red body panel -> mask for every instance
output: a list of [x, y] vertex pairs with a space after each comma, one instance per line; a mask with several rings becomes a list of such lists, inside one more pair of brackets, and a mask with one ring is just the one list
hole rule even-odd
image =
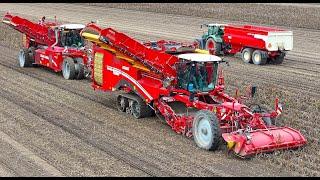
[[48, 68], [52, 69], [56, 72], [60, 72], [62, 69], [62, 65], [64, 57], [66, 56], [74, 58], [82, 58], [84, 64], [87, 64], [87, 56], [81, 51], [70, 49], [68, 49], [68, 52], [64, 52], [64, 48], [55, 46], [53, 48], [49, 47], [48, 47], [44, 49], [36, 49], [35, 52], [35, 64], [37, 64], [48, 67]]
[[[94, 70], [92, 74], [93, 82], [93, 87], [105, 91], [111, 90], [121, 89], [125, 87], [129, 88], [131, 91], [134, 91], [147, 101], [149, 102], [155, 98], [159, 97], [160, 92], [160, 88], [162, 84], [161, 80], [153, 77], [152, 73], [143, 72], [136, 68], [131, 64], [126, 61], [117, 58], [117, 55], [109, 51], [106, 51], [98, 46], [94, 46], [94, 53], [103, 55], [102, 68], [100, 73], [95, 70], [96, 63], [93, 63], [93, 68]], [[103, 82], [100, 85], [96, 80], [96, 74], [102, 75]]]

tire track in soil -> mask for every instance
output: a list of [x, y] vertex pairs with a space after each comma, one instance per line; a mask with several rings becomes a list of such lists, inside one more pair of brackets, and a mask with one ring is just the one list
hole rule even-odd
[[[92, 150], [93, 147], [84, 143], [82, 144], [77, 144], [76, 152], [68, 148], [71, 148], [68, 143], [67, 147], [64, 146], [67, 146], [60, 141], [64, 141], [67, 139], [67, 141], [70, 136], [72, 137], [71, 141], [77, 141], [73, 135], [68, 133], [64, 131], [62, 133], [67, 133], [69, 137], [66, 138], [65, 134], [61, 136], [66, 139], [62, 139], [60, 135], [54, 135], [55, 138], [49, 137], [52, 139], [47, 139], [46, 137], [48, 133], [53, 133], [49, 132], [42, 132], [46, 134], [41, 134], [41, 131], [38, 127], [38, 129], [34, 129], [34, 124], [32, 124], [32, 120], [30, 121], [25, 121], [21, 123], [22, 119], [16, 117], [12, 117], [16, 115], [9, 114], [5, 116], [9, 117], [6, 121], [10, 121], [14, 120], [20, 124], [13, 126], [15, 127], [19, 127], [17, 133], [14, 128], [12, 133], [12, 130], [10, 131], [10, 127], [4, 130], [7, 131], [12, 134], [13, 133], [14, 133], [13, 137], [17, 138], [16, 134], [17, 134], [19, 138], [19, 134], [23, 133], [22, 135], [24, 136], [32, 134], [36, 134], [37, 137], [36, 142], [31, 141], [33, 142], [28, 142], [30, 140], [23, 140], [23, 142], [27, 141], [29, 147], [30, 147], [30, 143], [32, 146], [34, 146], [30, 148], [36, 152], [40, 153], [41, 158], [42, 158], [49, 162], [59, 161], [59, 159], [55, 159], [55, 155], [53, 155], [58, 150], [52, 150], [51, 147], [53, 146], [58, 149], [59, 156], [60, 160], [66, 157], [63, 155], [67, 152], [68, 156], [63, 163], [74, 163], [78, 164], [79, 162], [75, 162], [74, 159], [80, 156], [81, 159], [81, 164], [86, 164], [84, 165], [89, 167], [91, 171], [92, 169], [95, 173], [100, 171], [96, 169], [96, 164], [93, 164], [91, 158], [95, 158], [93, 157], [85, 157], [88, 159], [85, 159], [81, 158], [81, 153], [83, 152], [77, 152], [83, 150], [83, 147], [91, 147], [89, 148], [91, 151], [88, 153], [92, 154]], [[29, 119], [31, 115], [34, 119], [41, 120], [39, 123], [40, 123], [44, 121], [48, 122], [45, 120], [40, 118], [21, 107], [27, 107], [31, 108], [36, 106], [37, 105], [32, 104], [28, 104], [28, 106], [22, 102], [16, 100], [14, 101], [13, 102], [7, 99], [3, 98], [1, 98], [1, 102], [5, 101], [7, 105], [11, 107], [14, 105], [13, 109], [17, 107], [17, 103], [15, 102], [18, 102], [22, 104], [22, 106], [19, 105], [19, 112], [24, 111], [29, 113]], [[73, 173], [71, 168], [69, 167], [71, 166], [64, 166], [62, 170], [61, 167], [62, 166], [66, 164], [61, 165], [61, 161], [60, 163], [55, 165], [60, 167], [60, 170], [65, 172], [65, 174], [70, 175]], [[107, 162], [111, 163], [114, 165], [120, 164], [116, 158], [116, 162], [112, 162], [106, 154], [102, 154], [101, 157], [105, 157], [107, 161]], [[46, 124], [46, 126], [51, 125], [51, 129], [49, 129], [49, 131], [53, 130], [53, 132], [57, 130], [63, 130], [59, 127], [55, 127], [54, 125], [50, 124]], [[123, 167], [123, 165], [127, 165], [127, 163], [120, 165], [124, 168], [122, 169], [118, 173], [124, 171], [122, 170], [127, 169], [127, 167]], [[35, 173], [31, 171], [34, 169], [31, 167], [27, 167], [31, 173]], [[83, 165], [80, 166], [82, 167], [77, 167], [77, 168], [81, 168], [82, 170], [86, 170]], [[27, 174], [23, 172], [22, 171], [21, 175], [26, 176]], [[35, 143], [37, 142], [39, 143], [39, 138], [40, 140], [41, 144], [40, 144]], [[12, 167], [15, 168], [19, 168], [19, 171], [21, 167], [17, 166], [19, 167]], [[41, 127], [42, 124], [36, 124]], [[21, 127], [23, 127], [24, 131], [22, 131]], [[77, 165], [72, 164], [72, 166], [77, 166]], [[28, 133], [24, 132], [26, 129]], [[87, 161], [90, 159], [91, 163]], [[42, 175], [47, 176], [46, 174], [42, 174]], [[30, 107], [30, 105], [34, 105], [34, 106]], [[97, 149], [93, 151], [97, 152]], [[100, 151], [98, 150], [98, 151], [100, 155]], [[93, 161], [95, 163], [98, 161]], [[93, 153], [94, 156], [96, 154], [94, 153]], [[87, 148], [86, 150], [89, 151]], [[11, 97], [14, 98], [16, 97]], [[21, 117], [24, 118], [26, 117]]]
[[[16, 96], [12, 96], [12, 90], [11, 92], [5, 89], [1, 88], [1, 92], [0, 96], [4, 99], [9, 101], [23, 109], [41, 118], [58, 127], [80, 139], [84, 142], [110, 155], [131, 166], [142, 171], [151, 176], [170, 176], [170, 172], [164, 172], [148, 162], [144, 160], [133, 155], [123, 151], [123, 150], [116, 147], [112, 144], [105, 141], [103, 145], [99, 144], [99, 141], [93, 139], [89, 139], [88, 136], [79, 133], [77, 130], [82, 129], [78, 127], [65, 121], [63, 125], [58, 119], [49, 115], [55, 113], [48, 113], [47, 109], [39, 107], [39, 105], [30, 102], [26, 103], [22, 101], [16, 101]], [[30, 104], [26, 107], [25, 104]]]
[[69, 128], [65, 125], [61, 124], [55, 119], [51, 117], [48, 117], [42, 113], [39, 113], [39, 109], [34, 109], [33, 107], [29, 106], [25, 106], [25, 104], [22, 104], [16, 101], [14, 97], [10, 97], [9, 92], [5, 92], [2, 88], [2, 93], [0, 96], [5, 99], [13, 103], [18, 106], [22, 109], [24, 109], [41, 118], [58, 127], [82, 140], [84, 142], [118, 159], [124, 163], [129, 165], [151, 176], [165, 176], [169, 175], [168, 172], [164, 172], [153, 165], [141, 159], [127, 153], [123, 152], [123, 150], [115, 147], [114, 145], [104, 142], [106, 144], [103, 146], [96, 141], [88, 138], [87, 136], [81, 134], [74, 130], [74, 129], [78, 129], [80, 128], [73, 127], [70, 124], [71, 128]]

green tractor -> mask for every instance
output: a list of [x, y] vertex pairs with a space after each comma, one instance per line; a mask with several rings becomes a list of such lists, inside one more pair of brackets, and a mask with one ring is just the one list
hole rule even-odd
[[224, 26], [226, 25], [222, 24], [204, 24], [200, 26], [202, 27], [205, 26], [208, 28], [207, 32], [204, 33], [201, 38], [198, 39], [197, 38], [195, 43], [198, 45], [198, 48], [208, 50], [213, 50], [215, 55], [221, 55], [223, 48], [223, 44]]

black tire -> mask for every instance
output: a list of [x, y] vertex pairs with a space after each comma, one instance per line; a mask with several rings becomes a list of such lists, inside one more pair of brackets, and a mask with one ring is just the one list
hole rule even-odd
[[215, 42], [213, 38], [208, 38], [206, 42], [206, 50], [208, 50], [208, 51], [213, 48], [215, 53], [214, 55], [220, 55], [220, 54], [222, 47], [221, 43]]
[[75, 60], [77, 63], [75, 64], [76, 76], [75, 78], [78, 80], [84, 79], [85, 78], [84, 67], [85, 69], [82, 58], [75, 58]]
[[36, 61], [35, 60], [35, 50], [36, 48], [31, 46], [31, 48], [30, 46], [28, 50], [29, 52], [29, 57], [32, 62]]
[[192, 131], [194, 139], [194, 140], [198, 147], [199, 147], [206, 150], [216, 150], [220, 144], [221, 142], [221, 134], [220, 125], [218, 120], [216, 116], [213, 112], [206, 110], [201, 110], [199, 111], [198, 111], [194, 119], [193, 124]]
[[62, 69], [63, 77], [68, 80], [70, 80], [74, 79], [76, 75], [75, 64], [73, 58], [69, 57], [65, 57], [63, 61], [63, 65]]
[[283, 61], [286, 54], [285, 52], [281, 52], [280, 55], [279, 55], [272, 59], [272, 63], [275, 64], [282, 64]]
[[267, 63], [267, 56], [265, 52], [258, 50], [254, 50], [252, 54], [252, 62], [257, 65], [263, 65]]
[[21, 49], [20, 49], [18, 58], [19, 62], [19, 66], [22, 67], [28, 67], [32, 66], [32, 62], [33, 62], [31, 58], [29, 53], [29, 49], [25, 48]]
[[242, 50], [241, 57], [243, 62], [246, 63], [252, 63], [252, 57], [253, 49], [251, 48], [246, 48]]
[[126, 112], [127, 107], [129, 107], [129, 102], [127, 98], [123, 96], [119, 95], [118, 94], [117, 101], [117, 109], [121, 112]]

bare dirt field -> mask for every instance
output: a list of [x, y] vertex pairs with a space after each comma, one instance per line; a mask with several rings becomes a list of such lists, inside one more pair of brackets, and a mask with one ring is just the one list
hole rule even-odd
[[[196, 147], [193, 141], [175, 133], [163, 122], [155, 117], [142, 119], [138, 121], [131, 117], [120, 113], [115, 108], [115, 94], [96, 92], [90, 87], [90, 80], [72, 81], [65, 81], [61, 75], [44, 68], [18, 68], [17, 57], [21, 34], [0, 23], [0, 108], [0, 176], [175, 176], [320, 176], [319, 134], [320, 108], [320, 34], [319, 25], [320, 9], [318, 5], [301, 7], [285, 5], [246, 4], [239, 7], [235, 5], [205, 4], [104, 4], [97, 5], [75, 4], [1, 4], [0, 13], [4, 14], [8, 10], [29, 19], [37, 20], [44, 15], [52, 19], [56, 14], [58, 20], [66, 22], [85, 23], [95, 19], [103, 27], [113, 27], [139, 40], [152, 40], [163, 39], [183, 41], [189, 41], [202, 34], [203, 30], [199, 28], [200, 24], [210, 22], [243, 24], [241, 23], [259, 24], [284, 28], [292, 30], [294, 34], [294, 50], [288, 53], [283, 64], [260, 66], [245, 64], [236, 57], [226, 57], [230, 62], [230, 66], [225, 66], [224, 73], [226, 80], [227, 92], [233, 94], [236, 87], [242, 90], [249, 84], [258, 85], [258, 94], [254, 101], [272, 108], [274, 99], [278, 96], [286, 107], [278, 123], [298, 129], [306, 136], [308, 143], [306, 147], [293, 151], [279, 151], [269, 154], [260, 155], [250, 160], [243, 160], [227, 156], [223, 147], [213, 152], [204, 151]], [[270, 8], [277, 9], [273, 12], [284, 12], [281, 17], [271, 13]], [[243, 11], [251, 7], [251, 13]]]

